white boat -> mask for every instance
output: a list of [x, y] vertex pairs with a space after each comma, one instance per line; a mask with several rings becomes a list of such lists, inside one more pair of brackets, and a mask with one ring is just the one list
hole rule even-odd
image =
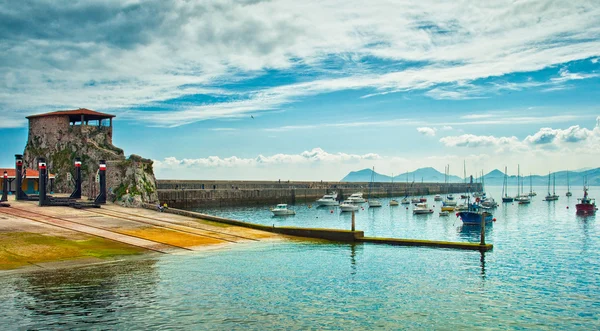
[[457, 201], [451, 200], [446, 200], [442, 202], [443, 206], [453, 207], [457, 205]]
[[529, 204], [531, 201], [530, 197], [527, 195], [520, 195], [516, 197], [515, 197], [514, 201], [517, 202], [519, 203], [517, 204]]
[[416, 204], [421, 202], [420, 198], [412, 198], [411, 201], [412, 204]]
[[410, 204], [411, 202], [408, 198], [404, 198], [401, 200], [401, 204]]
[[550, 173], [549, 172], [548, 181], [548, 194], [545, 198], [545, 201], [556, 201], [560, 198], [559, 197], [555, 192], [555, 173], [554, 176], [553, 192], [554, 193], [550, 194], [550, 178], [551, 180]]
[[381, 201], [374, 199], [371, 198], [371, 194], [373, 189], [374, 183], [375, 174], [374, 167], [373, 167], [371, 175], [371, 179], [369, 184], [369, 188], [368, 195], [367, 199], [369, 207], [382, 207]]
[[369, 200], [368, 203], [369, 207], [382, 207], [382, 205], [380, 201], [379, 200], [371, 199], [373, 200]]
[[448, 200], [454, 200], [454, 196], [452, 194], [448, 194], [447, 197]]
[[325, 195], [321, 198], [316, 201], [316, 202], [318, 205], [319, 206], [335, 206], [339, 205], [339, 202], [337, 200], [337, 194], [335, 191], [334, 193]]
[[439, 216], [449, 216], [449, 212], [447, 211], [440, 211], [439, 214]]
[[275, 208], [271, 209], [271, 212], [275, 215], [273, 216], [278, 216], [295, 215], [295, 211], [291, 210], [287, 208], [287, 204], [278, 204]]
[[390, 199], [389, 205], [392, 206], [398, 206], [399, 204], [399, 202], [397, 200], [393, 199], [391, 201]]
[[347, 201], [350, 203], [363, 203], [367, 201], [363, 198], [363, 193], [359, 192], [358, 193], [354, 193], [350, 196], [348, 197], [346, 201]]
[[430, 209], [427, 204], [428, 203], [418, 203], [413, 209], [413, 214], [430, 214], [434, 212], [433, 209]]
[[442, 197], [438, 194], [439, 195], [435, 195], [434, 200], [435, 201], [442, 201]]
[[357, 211], [359, 210], [359, 206], [354, 203], [347, 200], [345, 201], [343, 201], [339, 206], [341, 211], [344, 212], [348, 212]]

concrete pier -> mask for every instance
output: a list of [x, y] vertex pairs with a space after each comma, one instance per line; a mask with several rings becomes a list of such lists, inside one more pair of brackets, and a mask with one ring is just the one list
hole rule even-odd
[[[305, 228], [282, 226], [277, 227], [245, 222], [241, 221], [184, 210], [169, 208], [165, 212], [191, 217], [232, 225], [292, 236], [330, 240], [330, 241], [384, 244], [398, 246], [413, 246], [467, 250], [476, 250], [484, 252], [493, 249], [493, 245], [477, 243], [461, 242], [436, 241], [417, 239], [389, 238], [365, 237], [363, 231], [317, 228]], [[155, 207], [146, 204], [146, 208], [151, 209]]]
[[[366, 182], [338, 182], [270, 181], [219, 181], [197, 180], [157, 180], [159, 201], [175, 208], [187, 208], [256, 205], [283, 203], [292, 204], [306, 202], [312, 202], [326, 194], [335, 191], [342, 200], [355, 192], [363, 192], [366, 196], [370, 184]], [[416, 196], [434, 194], [457, 193], [466, 192], [469, 188], [469, 184], [459, 183], [401, 183], [373, 183], [372, 196], [377, 197], [384, 197], [393, 196], [398, 197], [406, 195]], [[481, 190], [481, 184], [470, 184], [471, 191]]]

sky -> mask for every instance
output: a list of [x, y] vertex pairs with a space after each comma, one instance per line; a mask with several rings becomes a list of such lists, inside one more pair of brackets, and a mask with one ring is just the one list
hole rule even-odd
[[113, 142], [126, 153], [152, 158], [158, 179], [192, 179], [339, 180], [350, 171], [374, 167], [377, 172], [390, 176], [430, 165], [441, 171], [450, 164], [450, 173], [462, 176], [465, 163], [467, 174], [507, 167], [512, 175], [520, 164], [522, 172], [540, 174], [558, 170], [600, 167], [600, 7], [596, 1], [475, 1], [305, 0], [119, 1], [115, 0], [61, 1], [0, 0], [0, 152], [0, 167], [13, 167], [14, 155], [23, 152], [27, 138], [27, 115], [83, 107], [115, 115]]

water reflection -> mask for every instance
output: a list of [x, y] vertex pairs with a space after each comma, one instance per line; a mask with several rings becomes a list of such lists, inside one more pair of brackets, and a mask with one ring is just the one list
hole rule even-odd
[[578, 223], [582, 231], [582, 252], [584, 252], [588, 251], [590, 243], [590, 223], [594, 224], [595, 218], [595, 214], [589, 215], [581, 215], [577, 214], [576, 217]]
[[[16, 308], [28, 311], [31, 323], [26, 328], [30, 329], [59, 327], [70, 328], [77, 325], [87, 325], [101, 323], [105, 326], [118, 323], [119, 315], [115, 313], [121, 309], [146, 304], [152, 301], [155, 286], [158, 280], [154, 259], [84, 268], [64, 269], [29, 273], [24, 275], [14, 283], [15, 303]], [[51, 316], [61, 315], [60, 319]]]
[[[460, 238], [470, 242], [480, 242], [481, 238], [481, 225], [466, 225], [462, 224], [462, 225], [458, 227], [458, 232]], [[485, 230], [485, 234], [486, 238], [490, 237], [493, 233], [493, 228], [491, 224], [486, 224]]]

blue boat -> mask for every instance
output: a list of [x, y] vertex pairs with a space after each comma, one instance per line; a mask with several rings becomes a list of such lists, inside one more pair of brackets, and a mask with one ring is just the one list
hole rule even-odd
[[457, 214], [465, 225], [480, 225], [483, 217], [483, 213], [486, 212], [485, 221], [487, 223], [491, 223], [493, 220], [493, 215], [489, 212], [485, 210], [478, 204], [474, 204], [468, 203], [469, 207], [467, 211], [458, 212]]

